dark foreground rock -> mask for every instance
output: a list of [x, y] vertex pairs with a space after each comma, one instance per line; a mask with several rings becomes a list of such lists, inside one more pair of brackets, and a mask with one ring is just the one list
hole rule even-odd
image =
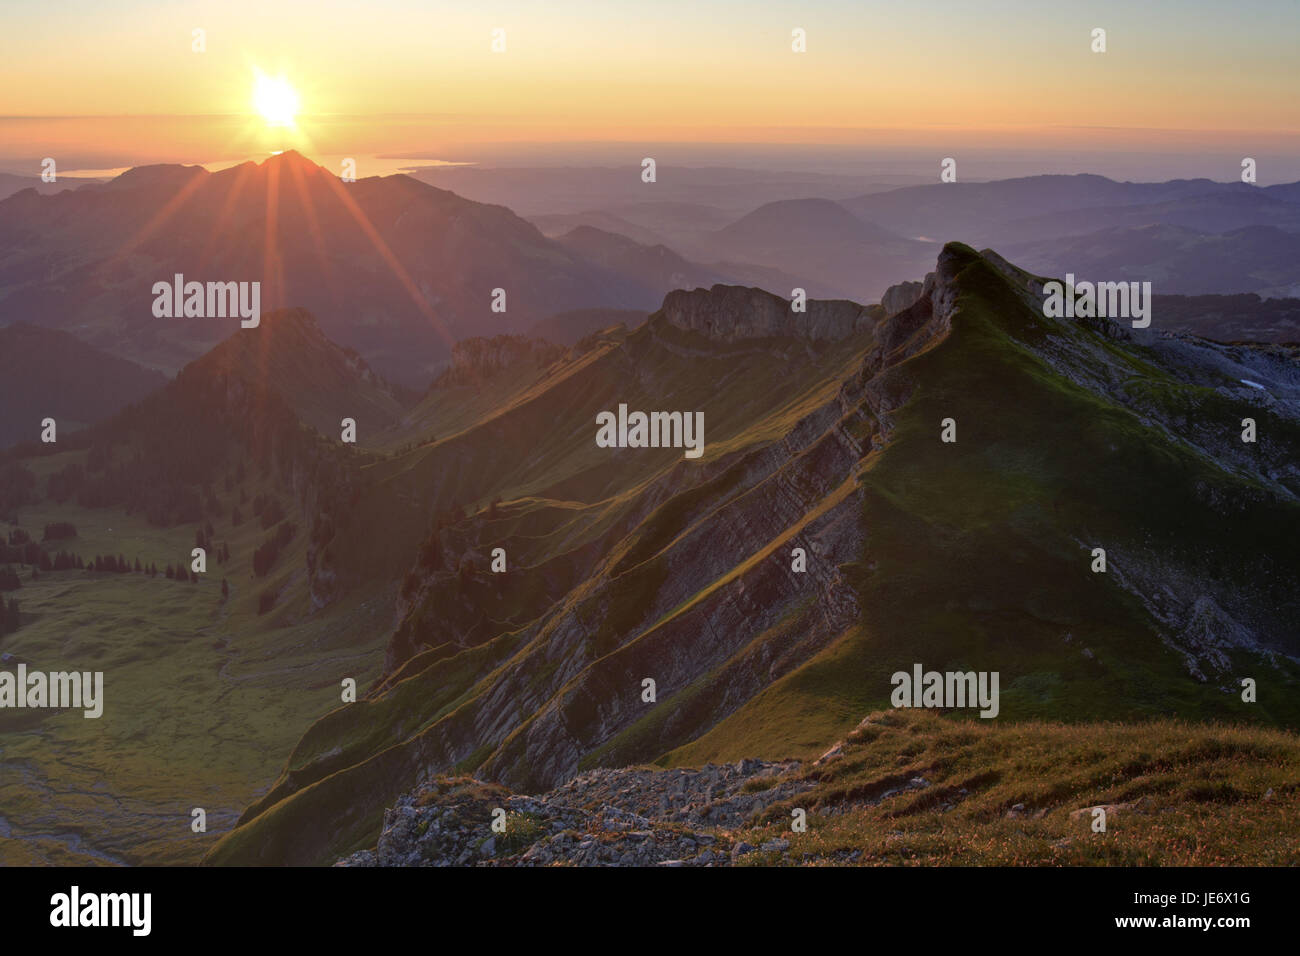
[[[777, 763], [749, 760], [721, 766], [708, 765], [698, 770], [605, 769], [586, 772], [541, 796], [514, 795], [504, 788], [469, 778], [437, 778], [405, 795], [387, 813], [376, 848], [360, 851], [337, 863], [341, 866], [440, 866], [497, 865], [724, 866], [754, 850], [783, 851], [780, 839], [758, 847], [733, 839], [731, 832], [771, 805], [812, 787], [811, 781], [792, 779], [800, 767], [796, 761]], [[505, 832], [494, 831], [491, 823], [504, 815]]]

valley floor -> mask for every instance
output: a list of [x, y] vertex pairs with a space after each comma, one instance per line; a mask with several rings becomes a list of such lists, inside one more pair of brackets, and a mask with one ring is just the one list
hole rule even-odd
[[[358, 601], [311, 620], [294, 614], [273, 621], [251, 613], [246, 595], [258, 586], [243, 562], [213, 568], [197, 584], [177, 583], [162, 577], [73, 570], [47, 573], [32, 581], [25, 570], [19, 598], [25, 621], [0, 647], [34, 669], [104, 672], [104, 711], [98, 720], [60, 711], [7, 711], [0, 718], [0, 865], [194, 864], [275, 776], [302, 729], [339, 703], [339, 679], [350, 675], [363, 685], [374, 678], [387, 620], [378, 601]], [[189, 528], [156, 529], [117, 511], [63, 507], [55, 511], [29, 510], [23, 518], [35, 529], [49, 520], [73, 519], [80, 533], [71, 548], [87, 557], [117, 549], [162, 567], [170, 557], [186, 554], [192, 543]], [[192, 809], [205, 809], [207, 832], [191, 830]], [[222, 601], [219, 581], [230, 575], [232, 599]]]

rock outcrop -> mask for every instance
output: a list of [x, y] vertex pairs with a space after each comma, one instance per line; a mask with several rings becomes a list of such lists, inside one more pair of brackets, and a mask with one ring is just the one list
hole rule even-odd
[[467, 385], [495, 376], [506, 370], [526, 365], [543, 368], [564, 356], [568, 350], [563, 346], [553, 344], [544, 340], [518, 335], [500, 335], [491, 337], [472, 337], [457, 342], [453, 345], [451, 363], [435, 382], [433, 388]]
[[[729, 830], [747, 822], [764, 809], [811, 788], [814, 783], [797, 778], [799, 763], [746, 760], [733, 764], [674, 770], [601, 770], [585, 773], [540, 796], [524, 796], [468, 778], [437, 779], [399, 798], [395, 807], [385, 812], [383, 830], [374, 849], [357, 852], [336, 864], [342, 866], [455, 866], [473, 865], [724, 866], [756, 849], [780, 852], [789, 842], [775, 838], [759, 848], [736, 839]], [[491, 829], [494, 811], [505, 832]]]
[[909, 281], [890, 286], [881, 297], [881, 305], [886, 315], [892, 315], [911, 307], [922, 295], [925, 283], [921, 281]]
[[870, 328], [873, 323], [870, 310], [847, 300], [807, 300], [805, 313], [793, 311], [789, 300], [759, 289], [715, 284], [711, 289], [679, 290], [667, 293], [661, 311], [662, 318], [676, 327], [696, 332], [718, 342], [734, 342], [746, 339], [778, 337], [791, 337], [808, 340], [841, 340]]

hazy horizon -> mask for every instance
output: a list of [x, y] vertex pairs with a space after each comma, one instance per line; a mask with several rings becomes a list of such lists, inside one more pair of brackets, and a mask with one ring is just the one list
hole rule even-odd
[[[913, 146], [860, 150], [835, 144], [738, 143], [613, 141], [590, 143], [463, 143], [432, 149], [328, 151], [287, 145], [320, 165], [334, 169], [345, 155], [358, 159], [358, 176], [387, 175], [440, 165], [492, 168], [587, 168], [636, 167], [650, 149], [664, 166], [747, 169], [811, 174], [871, 176], [883, 184], [898, 186], [934, 182], [940, 158], [955, 153], [962, 161], [962, 182], [984, 181], [1042, 175], [1096, 174], [1119, 181], [1158, 182], [1182, 179], [1239, 180], [1240, 158], [1224, 147], [1209, 152], [1116, 150], [1081, 151], [1064, 149], [1016, 150], [987, 147], [951, 147], [945, 151]], [[172, 149], [151, 155], [71, 151], [59, 166], [60, 177], [110, 178], [134, 167], [167, 164], [200, 165], [213, 172], [248, 161], [261, 162], [281, 149], [215, 156]], [[1258, 184], [1264, 186], [1300, 181], [1300, 155], [1255, 151], [1252, 155], [1259, 165]], [[40, 157], [0, 156], [0, 173], [36, 178], [41, 174]]]
[[[114, 170], [155, 163], [226, 165], [289, 148], [314, 156], [410, 157], [503, 166], [636, 164], [651, 148], [661, 163], [930, 176], [938, 157], [963, 156], [963, 178], [1000, 178], [1044, 172], [1086, 172], [1143, 182], [1185, 178], [1235, 179], [1243, 156], [1255, 158], [1261, 185], [1300, 180], [1300, 102], [1287, 82], [1300, 8], [1284, 1], [1256, 4], [1249, 17], [1215, 3], [1091, 3], [1084, 12], [1009, 1], [972, 9], [949, 1], [918, 10], [902, 2], [779, 4], [662, 4], [653, 11], [577, 3], [481, 5], [471, 12], [427, 9], [407, 2], [376, 3], [360, 14], [347, 4], [178, 3], [158, 10], [136, 2], [127, 10], [67, 0], [9, 12], [9, 38], [23, 37], [0, 61], [0, 171], [38, 176], [43, 158], [55, 157], [61, 172]], [[294, 107], [286, 123], [265, 123], [252, 102], [258, 75], [282, 80], [292, 91]], [[1090, 49], [1096, 28], [1107, 31], [1103, 55]], [[795, 30], [803, 31], [805, 53], [793, 52]], [[79, 28], [69, 36], [65, 17], [75, 17]]]

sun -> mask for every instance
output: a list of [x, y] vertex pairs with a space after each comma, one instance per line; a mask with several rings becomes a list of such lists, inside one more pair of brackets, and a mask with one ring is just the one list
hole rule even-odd
[[253, 97], [254, 106], [271, 126], [293, 126], [299, 107], [299, 98], [297, 93], [283, 76], [272, 77], [258, 72], [256, 79]]

